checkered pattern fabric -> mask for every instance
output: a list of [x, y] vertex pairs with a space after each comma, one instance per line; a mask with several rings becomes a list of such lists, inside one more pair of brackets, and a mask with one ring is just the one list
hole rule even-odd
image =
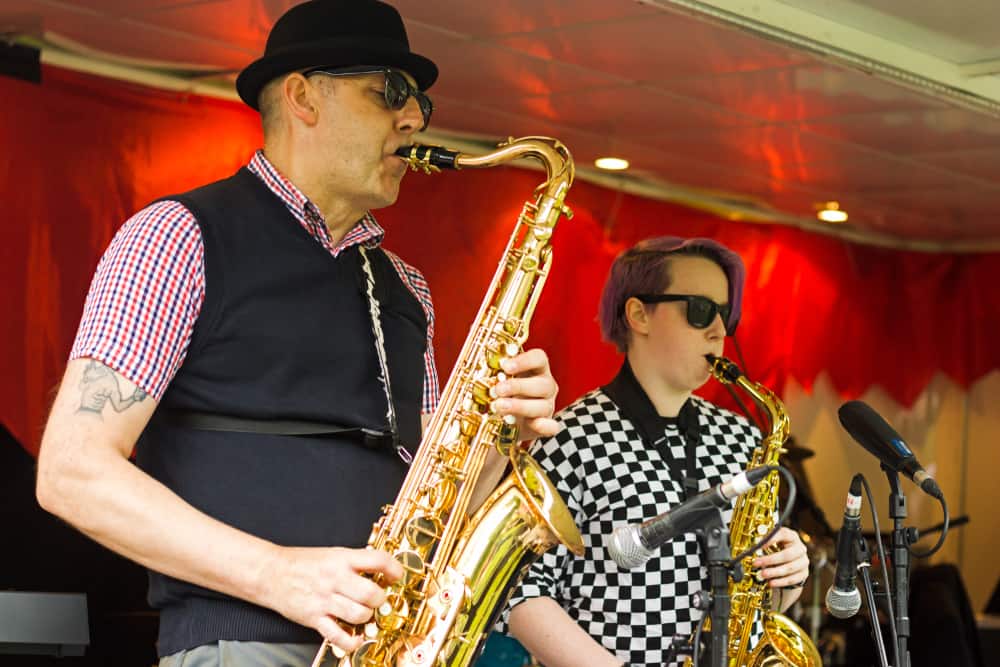
[[[557, 601], [582, 628], [616, 656], [631, 665], [664, 666], [670, 644], [676, 635], [687, 639], [701, 613], [692, 609], [691, 595], [710, 588], [707, 570], [702, 564], [702, 551], [696, 536], [688, 533], [667, 543], [643, 567], [625, 571], [613, 561], [606, 545], [615, 527], [647, 520], [683, 502], [683, 480], [671, 479], [668, 464], [660, 448], [645, 446], [634, 426], [604, 392], [596, 389], [565, 409], [558, 417], [565, 428], [556, 436], [538, 445], [533, 453], [563, 496], [581, 531], [587, 554], [578, 559], [561, 546], [546, 553], [532, 566], [510, 600], [501, 628], [505, 630], [510, 608], [532, 597], [547, 596]], [[703, 434], [695, 453], [698, 488], [701, 492], [745, 470], [761, 433], [744, 418], [693, 396]], [[666, 452], [683, 466], [686, 443], [674, 423], [666, 424]], [[723, 513], [728, 524], [732, 510]]]
[[[144, 208], [125, 223], [105, 253], [93, 278], [70, 359], [85, 357], [96, 359], [127, 378], [159, 402], [186, 355], [193, 328], [201, 309], [205, 292], [204, 246], [196, 218], [180, 202], [164, 200]], [[353, 245], [379, 246], [385, 233], [370, 213], [364, 216], [335, 247], [331, 242], [323, 218], [317, 208], [258, 151], [246, 167], [267, 185], [311, 236], [335, 257]], [[433, 349], [434, 313], [429, 287], [422, 273], [389, 251], [385, 251], [403, 282], [420, 302], [428, 321], [424, 369], [423, 413], [433, 413], [439, 400], [440, 390]]]

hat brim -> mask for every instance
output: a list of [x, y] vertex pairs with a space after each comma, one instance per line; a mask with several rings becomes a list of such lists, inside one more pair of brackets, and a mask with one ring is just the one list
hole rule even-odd
[[336, 42], [319, 42], [299, 46], [262, 57], [249, 65], [239, 74], [236, 83], [237, 92], [242, 100], [253, 109], [259, 110], [258, 99], [261, 91], [268, 82], [282, 75], [298, 70], [313, 67], [345, 67], [366, 65], [395, 67], [409, 73], [415, 80], [420, 90], [428, 90], [438, 77], [438, 67], [426, 57], [411, 52], [388, 48], [379, 48], [373, 45], [361, 46]]

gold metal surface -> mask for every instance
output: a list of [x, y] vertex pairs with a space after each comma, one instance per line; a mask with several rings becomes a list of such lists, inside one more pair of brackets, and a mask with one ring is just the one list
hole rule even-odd
[[[730, 582], [731, 609], [728, 627], [729, 640], [728, 659], [730, 667], [770, 667], [780, 665], [799, 667], [821, 667], [822, 663], [818, 651], [806, 633], [789, 618], [771, 609], [771, 588], [754, 576], [753, 553], [742, 560], [744, 575], [740, 582]], [[769, 389], [748, 379], [736, 365], [727, 359], [708, 355], [712, 373], [719, 382], [736, 384], [750, 395], [770, 416], [770, 429], [754, 452], [748, 468], [777, 464], [790, 431], [790, 421], [782, 403]], [[773, 528], [776, 518], [780, 477], [778, 471], [772, 471], [768, 476], [736, 501], [730, 525], [731, 553], [735, 556], [749, 549]], [[750, 642], [754, 622], [759, 618], [763, 621], [764, 635], [751, 651]]]
[[[522, 158], [534, 158], [545, 166], [547, 177], [523, 207], [485, 297], [395, 502], [385, 508], [369, 539], [369, 547], [389, 552], [406, 565], [407, 575], [386, 589], [390, 601], [365, 628], [352, 628], [367, 638], [361, 648], [340, 658], [339, 667], [466, 667], [474, 660], [510, 591], [525, 568], [544, 551], [560, 542], [575, 553], [583, 554], [582, 539], [557, 491], [532, 458], [516, 447], [516, 426], [494, 412], [488, 389], [504, 378], [499, 362], [520, 352], [553, 257], [548, 243], [559, 216], [570, 213], [564, 201], [575, 172], [569, 151], [557, 141], [540, 136], [509, 140], [488, 154], [473, 157], [438, 147], [412, 146], [396, 152], [415, 169], [430, 172], [440, 168], [487, 168]], [[467, 521], [472, 490], [491, 451], [507, 454], [514, 470]], [[325, 641], [313, 664], [319, 664], [329, 646]]]

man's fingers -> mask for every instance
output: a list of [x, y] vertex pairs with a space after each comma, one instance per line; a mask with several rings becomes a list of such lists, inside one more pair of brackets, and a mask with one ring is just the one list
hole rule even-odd
[[332, 617], [328, 616], [324, 616], [315, 624], [315, 628], [330, 644], [347, 652], [353, 651], [359, 647], [364, 639], [363, 635], [352, 636]]
[[375, 549], [354, 549], [349, 551], [348, 564], [355, 572], [373, 574], [382, 574], [390, 583], [396, 581], [402, 577], [404, 572], [402, 565], [389, 553]]
[[553, 399], [558, 391], [558, 387], [551, 375], [540, 375], [528, 377], [511, 378], [498, 383], [491, 389], [491, 395], [496, 398], [509, 397], [548, 399]]
[[331, 597], [330, 604], [330, 615], [342, 620], [350, 624], [357, 625], [363, 624], [369, 621], [373, 615], [374, 607], [357, 601], [348, 596], [340, 594], [335, 594]]
[[513, 357], [501, 360], [501, 366], [505, 372], [511, 375], [516, 374], [535, 375], [549, 372], [549, 364], [547, 355], [543, 350], [537, 349], [532, 349], [523, 352]]
[[561, 431], [562, 427], [558, 421], [549, 417], [538, 417], [540, 418], [531, 419], [526, 422], [526, 426], [533, 431], [536, 437], [541, 437], [545, 438], [555, 436]]

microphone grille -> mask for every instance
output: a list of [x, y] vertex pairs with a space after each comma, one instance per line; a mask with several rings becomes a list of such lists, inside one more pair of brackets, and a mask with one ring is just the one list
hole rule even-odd
[[654, 553], [642, 545], [637, 526], [631, 525], [617, 527], [613, 532], [607, 546], [612, 559], [623, 569], [633, 569], [642, 565], [649, 560]]
[[832, 616], [839, 619], [844, 619], [852, 617], [858, 612], [861, 606], [861, 598], [860, 591], [856, 588], [850, 591], [843, 591], [831, 586], [828, 590], [826, 597], [826, 607]]

